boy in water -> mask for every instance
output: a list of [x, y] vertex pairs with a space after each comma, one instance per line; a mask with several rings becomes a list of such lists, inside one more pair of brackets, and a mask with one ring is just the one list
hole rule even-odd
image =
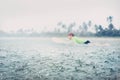
[[81, 44], [89, 44], [91, 42], [88, 40], [84, 40], [80, 39], [73, 34], [74, 33], [69, 33], [68, 35], [68, 39], [69, 39], [76, 43]]

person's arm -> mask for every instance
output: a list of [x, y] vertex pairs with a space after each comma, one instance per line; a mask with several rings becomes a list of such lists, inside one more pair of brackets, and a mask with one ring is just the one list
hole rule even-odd
[[72, 42], [70, 41], [69, 40], [65, 38], [60, 38], [54, 37], [53, 36], [52, 41], [56, 43], [66, 44], [70, 44]]

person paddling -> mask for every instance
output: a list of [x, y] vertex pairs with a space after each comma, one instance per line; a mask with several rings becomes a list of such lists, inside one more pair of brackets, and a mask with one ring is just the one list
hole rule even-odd
[[83, 40], [78, 37], [76, 37], [73, 33], [69, 33], [68, 35], [68, 39], [73, 41], [74, 42], [78, 44], [87, 44], [92, 43], [88, 40]]

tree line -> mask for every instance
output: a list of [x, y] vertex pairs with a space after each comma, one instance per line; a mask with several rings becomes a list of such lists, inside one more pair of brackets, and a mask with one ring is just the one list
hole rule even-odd
[[[68, 24], [68, 25], [62, 22], [58, 22], [56, 27], [55, 27], [53, 31], [47, 31], [37, 32], [33, 29], [30, 29], [26, 30], [20, 29], [15, 33], [7, 33], [3, 31], [0, 31], [0, 36], [15, 36], [13, 37], [24, 36], [22, 37], [27, 36], [27, 37], [31, 36], [34, 37], [38, 36], [36, 37], [43, 36], [65, 36], [69, 33], [72, 32], [78, 36], [94, 36], [103, 37], [101, 36], [110, 37], [119, 37], [120, 35], [120, 28], [118, 29], [116, 29], [113, 23], [113, 16], [109, 16], [106, 18], [106, 22], [108, 23], [108, 26], [103, 26], [99, 24], [93, 24], [91, 20], [87, 21], [89, 22], [84, 22], [80, 25], [76, 25], [76, 23], [75, 22]], [[118, 27], [120, 27], [119, 25]]]
[[76, 27], [76, 24], [75, 22], [71, 23], [72, 24], [67, 25], [64, 23], [60, 22], [56, 25], [58, 25], [58, 27], [60, 26], [60, 28], [59, 28], [55, 28], [55, 32], [62, 33], [67, 33], [72, 32], [79, 36], [98, 36], [113, 37], [119, 37], [120, 35], [120, 28], [118, 29], [116, 29], [113, 23], [113, 16], [109, 16], [106, 18], [106, 22], [108, 23], [108, 26], [105, 26], [105, 27], [99, 24], [100, 25], [95, 24], [93, 25], [92, 21], [85, 22], [84, 21], [81, 25], [77, 26], [77, 29], [75, 30], [72, 28]]

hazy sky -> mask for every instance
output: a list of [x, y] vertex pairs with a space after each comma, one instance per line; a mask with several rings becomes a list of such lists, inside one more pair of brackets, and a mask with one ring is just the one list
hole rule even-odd
[[105, 25], [107, 25], [106, 18], [106, 17], [110, 15], [115, 17], [113, 19], [115, 25], [119, 27], [120, 27], [120, 0], [0, 0], [0, 30], [2, 30], [9, 31], [14, 30], [14, 31], [21, 28], [25, 28], [25, 29], [29, 28], [33, 28], [37, 30], [39, 30], [43, 29], [44, 26], [46, 30], [54, 27], [58, 24], [57, 23], [61, 21], [65, 23], [76, 22], [77, 24], [81, 24], [84, 21], [92, 20], [94, 24], [95, 23]]

